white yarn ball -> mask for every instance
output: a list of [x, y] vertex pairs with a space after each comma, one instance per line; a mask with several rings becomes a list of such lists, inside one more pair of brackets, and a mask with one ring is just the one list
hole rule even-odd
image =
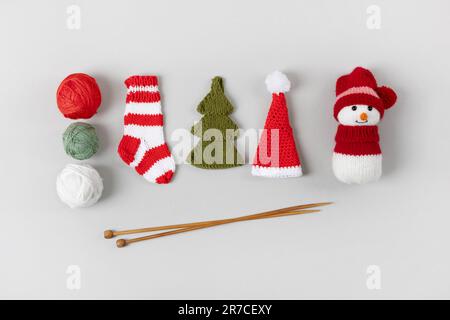
[[267, 89], [269, 92], [278, 94], [281, 93], [287, 92], [290, 90], [291, 84], [289, 80], [285, 74], [280, 72], [281, 71], [274, 71], [267, 76], [265, 81]]
[[102, 179], [97, 171], [89, 165], [82, 165], [68, 164], [60, 173], [57, 177], [56, 184], [57, 193], [62, 202], [66, 203], [70, 208], [89, 207], [96, 203], [102, 195], [103, 187]]

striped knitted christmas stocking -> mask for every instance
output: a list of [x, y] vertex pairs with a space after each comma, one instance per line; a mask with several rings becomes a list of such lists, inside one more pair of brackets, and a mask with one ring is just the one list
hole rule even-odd
[[163, 184], [169, 183], [175, 170], [175, 162], [167, 145], [165, 142], [163, 130], [163, 116], [161, 108], [160, 95], [158, 87], [158, 78], [155, 76], [131, 76], [125, 82], [127, 89], [126, 106], [124, 120], [124, 134], [121, 140], [118, 148], [118, 152], [123, 161], [128, 165], [132, 167], [147, 180], [154, 183]]

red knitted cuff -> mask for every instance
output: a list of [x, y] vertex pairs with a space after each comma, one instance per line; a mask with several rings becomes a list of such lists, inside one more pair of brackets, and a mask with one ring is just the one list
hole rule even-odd
[[353, 155], [376, 155], [381, 154], [381, 150], [379, 144], [378, 126], [349, 126], [339, 125], [335, 138], [336, 142], [334, 152], [342, 154]]
[[142, 76], [134, 75], [125, 80], [125, 84], [128, 89], [131, 86], [158, 86], [158, 80], [157, 76]]

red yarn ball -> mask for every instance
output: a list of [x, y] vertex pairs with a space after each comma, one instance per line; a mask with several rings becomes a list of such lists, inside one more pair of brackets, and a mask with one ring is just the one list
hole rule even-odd
[[97, 111], [101, 103], [101, 95], [100, 90], [95, 79], [87, 74], [80, 73], [76, 73], [70, 75], [63, 80], [59, 86], [56, 94], [58, 107], [64, 117], [72, 119], [87, 119], [92, 117]]

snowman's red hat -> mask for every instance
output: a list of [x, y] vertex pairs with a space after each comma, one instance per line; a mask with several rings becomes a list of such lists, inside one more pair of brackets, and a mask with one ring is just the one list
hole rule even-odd
[[336, 83], [336, 101], [334, 107], [334, 117], [337, 119], [338, 112], [344, 107], [352, 105], [368, 105], [374, 107], [380, 112], [380, 116], [383, 117], [384, 111], [393, 106], [396, 101], [397, 97], [395, 93], [391, 88], [383, 86], [378, 87], [376, 80], [371, 71], [361, 67], [357, 67], [349, 74], [339, 77]]

